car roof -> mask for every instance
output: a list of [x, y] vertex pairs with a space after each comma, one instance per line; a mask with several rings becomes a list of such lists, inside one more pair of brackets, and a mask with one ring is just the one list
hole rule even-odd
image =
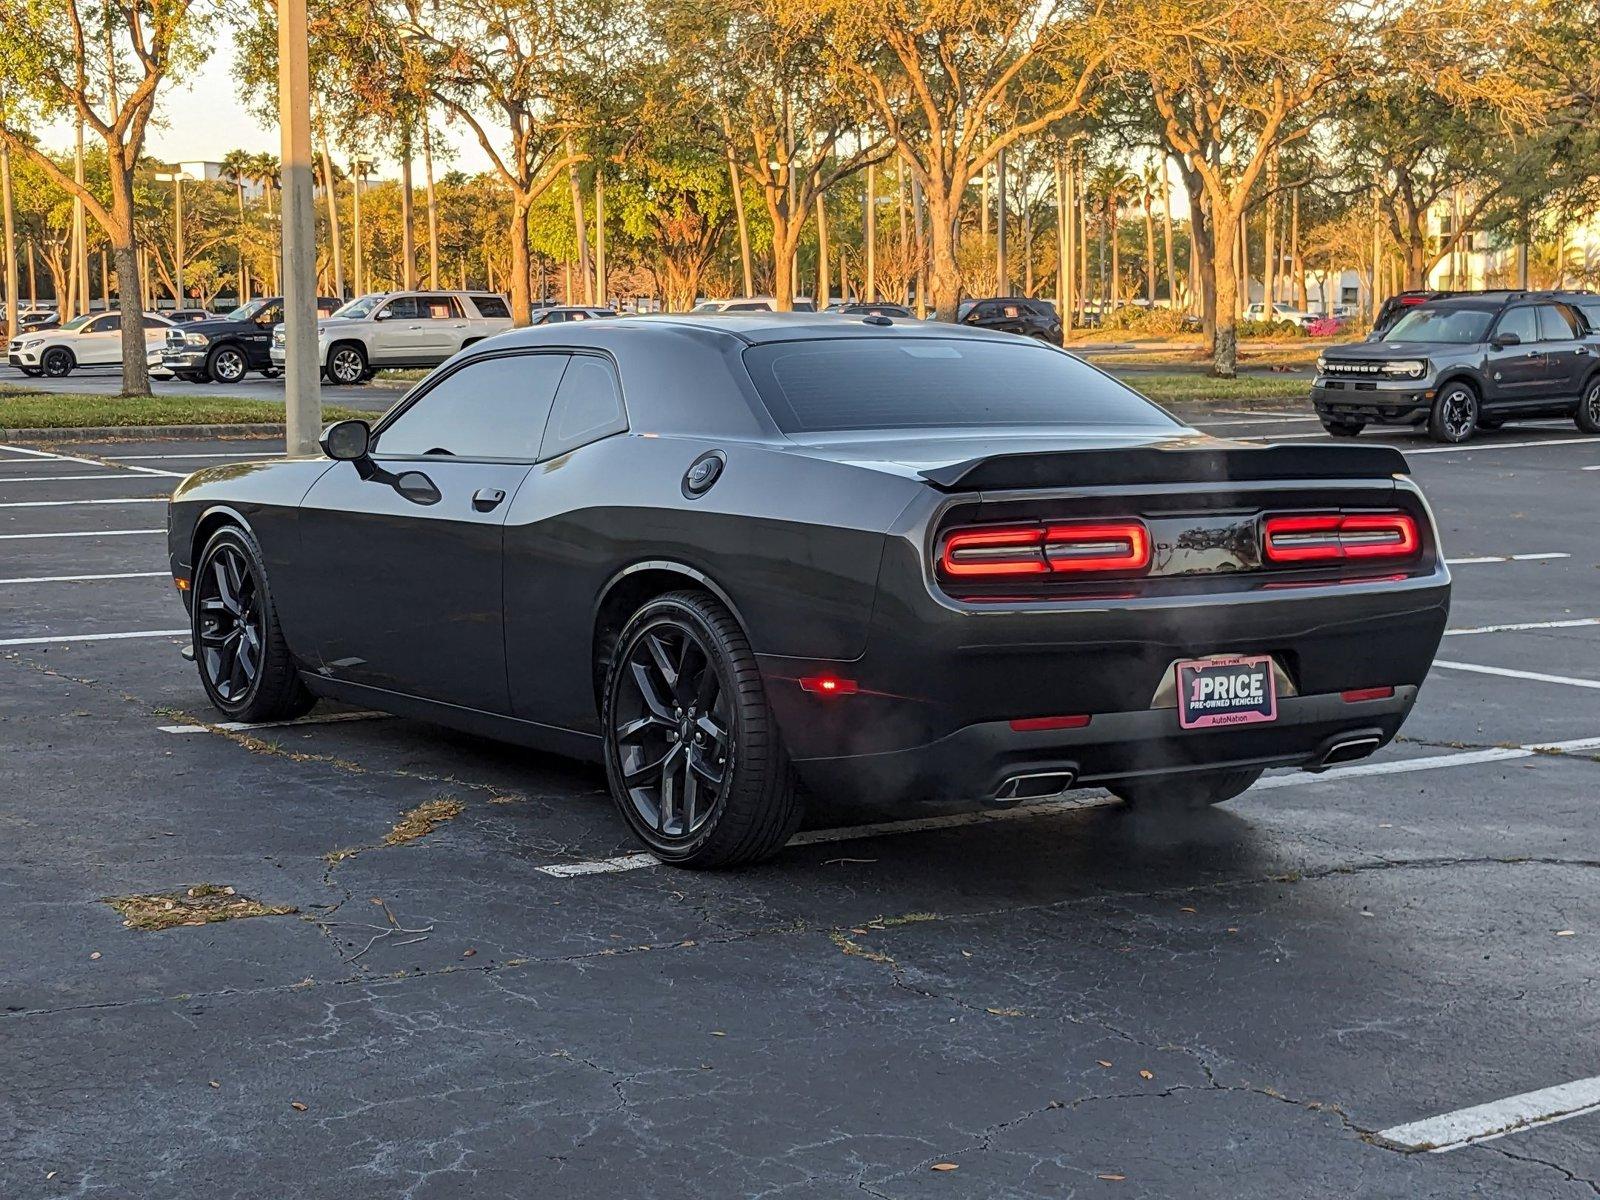
[[[725, 313], [652, 314], [582, 323], [591, 336], [602, 337], [627, 329], [630, 337], [671, 331], [680, 335], [687, 334], [706, 340], [730, 340], [750, 345], [790, 341], [850, 338], [883, 338], [887, 336], [930, 338], [972, 338], [1013, 341], [1013, 335], [937, 322], [925, 322], [904, 318], [867, 318], [851, 314], [754, 312]], [[499, 337], [496, 342], [504, 346], [508, 340], [536, 344], [549, 338], [532, 336], [541, 330], [535, 326], [524, 339], [519, 330]]]

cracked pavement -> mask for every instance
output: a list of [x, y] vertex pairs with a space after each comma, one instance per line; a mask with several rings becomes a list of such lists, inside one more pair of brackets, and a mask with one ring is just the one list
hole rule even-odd
[[[1440, 1154], [1406, 1153], [1378, 1142], [1380, 1129], [1600, 1072], [1600, 765], [1593, 754], [1543, 755], [1253, 792], [1218, 810], [1160, 821], [1102, 801], [1048, 816], [796, 847], [758, 870], [704, 875], [657, 869], [558, 879], [533, 868], [632, 852], [596, 770], [394, 718], [174, 736], [159, 726], [214, 720], [174, 639], [0, 647], [0, 1197], [237, 1197], [829, 1197], [1579, 1197], [1600, 1195], [1600, 1112]], [[1600, 445], [1416, 458], [1452, 554], [1568, 551], [1570, 559], [1460, 568], [1453, 627], [1600, 615], [1595, 503], [1572, 482]], [[1600, 735], [1600, 691], [1439, 671], [1388, 760]], [[182, 609], [160, 579], [0, 588], [0, 637], [178, 626]], [[298, 913], [147, 932], [126, 929], [102, 898], [217, 882]], [[1600, 626], [1450, 638], [1448, 658], [1600, 680]], [[160, 570], [160, 538], [2, 542], [3, 576]], [[38, 509], [4, 520], [7, 530], [121, 528], [117, 512]], [[415, 843], [381, 844], [403, 813], [443, 797], [465, 807]], [[807, 824], [819, 828], [927, 814], [845, 809], [820, 797]], [[87, 448], [91, 456], [228, 449], [138, 443]], [[24, 477], [50, 468], [0, 460], [0, 499]], [[155, 495], [169, 480], [107, 481], [109, 494]], [[33, 482], [28, 498], [68, 497], [72, 484]]]

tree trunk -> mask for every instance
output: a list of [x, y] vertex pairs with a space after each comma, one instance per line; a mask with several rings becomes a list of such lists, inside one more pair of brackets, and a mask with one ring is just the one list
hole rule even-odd
[[727, 158], [733, 202], [739, 239], [743, 294], [746, 299], [754, 295], [753, 264], [748, 220], [744, 200], [742, 184], [731, 142], [727, 146]]
[[[579, 169], [577, 161], [572, 161], [568, 167], [568, 175], [578, 256], [577, 263], [582, 282], [583, 302], [590, 305], [595, 304], [594, 281], [590, 256]], [[572, 140], [568, 138], [566, 144], [566, 153], [570, 159], [574, 153]]]
[[786, 221], [780, 231], [775, 224], [772, 256], [773, 282], [773, 305], [777, 311], [788, 312], [793, 310], [793, 298], [795, 291], [795, 253], [790, 234], [790, 225]]
[[529, 245], [529, 223], [532, 201], [523, 194], [513, 194], [513, 213], [510, 230], [510, 265], [509, 296], [514, 326], [525, 327], [531, 323], [530, 266]]
[[417, 285], [414, 222], [414, 209], [411, 135], [409, 127], [404, 131], [401, 152], [401, 283], [404, 290], [414, 290]]
[[325, 191], [325, 200], [328, 214], [330, 243], [334, 287], [333, 294], [342, 304], [345, 298], [342, 240], [338, 203], [336, 178], [326, 136], [324, 130], [321, 145], [321, 154]]
[[438, 220], [431, 142], [430, 122], [425, 120], [423, 126], [423, 148], [429, 243], [429, 288], [437, 291], [440, 287]]
[[606, 254], [605, 213], [605, 198], [603, 162], [597, 160], [594, 183], [595, 218], [594, 257], [595, 285], [595, 303], [605, 307], [608, 301], [609, 289]]
[[917, 285], [916, 310], [918, 318], [925, 318], [927, 314], [927, 301], [929, 286], [925, 203], [922, 188], [914, 176], [911, 181], [913, 226], [916, 267], [915, 276]]
[[864, 255], [864, 283], [862, 299], [869, 303], [875, 302], [877, 298], [876, 271], [876, 164], [869, 164], [866, 169], [865, 202], [863, 221]]
[[[1236, 237], [1218, 237], [1211, 257], [1215, 283], [1215, 310], [1216, 330], [1212, 374], [1224, 378], [1235, 378], [1237, 368], [1237, 314], [1240, 282], [1235, 267]], [[1242, 224], [1241, 214], [1229, 212], [1217, 215], [1217, 227], [1237, 233]]]
[[1162, 219], [1169, 306], [1173, 311], [1177, 311], [1179, 292], [1175, 264], [1171, 210], [1169, 162], [1163, 155], [1162, 186]]
[[1290, 227], [1290, 253], [1291, 267], [1294, 277], [1294, 289], [1296, 308], [1303, 312], [1308, 311], [1308, 298], [1306, 286], [1305, 267], [1301, 252], [1299, 214], [1300, 188], [1296, 187], [1292, 193]]
[[1157, 272], [1153, 207], [1150, 196], [1146, 194], [1144, 201], [1144, 209], [1146, 246], [1147, 301], [1151, 308], [1155, 307], [1157, 291]]
[[[116, 153], [109, 157], [112, 229], [108, 231], [112, 242], [120, 290], [126, 292], [136, 291], [139, 277], [134, 211], [133, 174], [123, 168]], [[122, 394], [126, 396], [149, 396], [151, 392], [148, 369], [143, 313], [138, 305], [126, 304], [121, 306]], [[135, 281], [131, 289], [127, 281]]]
[[817, 311], [823, 311], [831, 301], [831, 288], [827, 218], [824, 194], [819, 189], [815, 201], [818, 235], [818, 265], [817, 294], [815, 305]]
[[954, 218], [959, 199], [953, 199], [948, 191], [942, 190], [936, 193], [925, 191], [924, 196], [928, 211], [928, 221], [931, 238], [932, 263], [928, 286], [937, 319], [949, 322], [956, 321], [961, 293], [961, 276], [955, 242]]

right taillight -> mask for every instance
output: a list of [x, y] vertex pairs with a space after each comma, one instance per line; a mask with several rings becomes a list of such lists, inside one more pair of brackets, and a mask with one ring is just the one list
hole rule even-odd
[[1420, 537], [1415, 518], [1404, 512], [1267, 516], [1263, 523], [1263, 555], [1266, 561], [1276, 563], [1299, 563], [1347, 560], [1395, 560], [1415, 557], [1420, 551]]

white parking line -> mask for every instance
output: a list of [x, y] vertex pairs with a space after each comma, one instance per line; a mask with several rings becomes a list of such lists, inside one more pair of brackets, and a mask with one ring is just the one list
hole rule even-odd
[[[1313, 785], [1349, 778], [1408, 773], [1528, 758], [1541, 753], [1581, 753], [1600, 748], [1600, 737], [1511, 747], [1495, 747], [1452, 754], [1361, 764], [1314, 774], [1298, 772], [1260, 779], [1253, 790], [1273, 790]], [[791, 839], [788, 846], [801, 846], [1043, 817], [1079, 810], [1097, 803], [1098, 792], [1087, 792], [1082, 799], [1052, 800], [1000, 810], [989, 810], [801, 832]], [[547, 876], [567, 878], [632, 871], [660, 866], [660, 861], [647, 853], [638, 853], [614, 857], [543, 865], [534, 868]]]
[[61, 583], [158, 577], [167, 577], [168, 573], [163, 571], [143, 572], [33, 577], [0, 578], [0, 585], [17, 584], [38, 584]]
[[110, 455], [104, 456], [110, 461], [123, 462], [173, 460], [247, 458], [270, 458], [281, 457], [277, 451], [264, 451], [266, 452], [191, 453], [177, 454], [179, 453], [132, 455]]
[[1408, 449], [1404, 451], [1408, 456], [1413, 455], [1455, 453], [1533, 447], [1544, 447], [1594, 443], [1600, 441], [1600, 437], [1584, 437], [1515, 442], [1483, 443], [1463, 445], [1438, 446], [1415, 449]]
[[43, 508], [103, 505], [124, 505], [142, 503], [167, 503], [170, 497], [163, 495], [158, 497], [84, 499], [60, 501], [24, 501], [0, 502], [0, 509], [19, 508]]
[[83, 634], [71, 636], [53, 636], [0, 639], [0, 647], [9, 646], [60, 644], [182, 636], [189, 636], [191, 631], [185, 628], [174, 630], [155, 630], [92, 634]]
[[1445, 636], [1459, 636], [1554, 629], [1585, 627], [1600, 625], [1600, 617], [1588, 617], [1537, 622], [1512, 623], [1450, 629], [1445, 630]]
[[102, 530], [7, 534], [0, 534], [0, 540], [30, 540], [54, 538], [110, 537], [119, 536], [167, 534], [167, 529], [131, 529], [129, 530]]
[[1438, 668], [1568, 686], [1600, 690], [1600, 680], [1588, 679], [1504, 668], [1445, 660], [1435, 660], [1434, 666]]
[[0, 485], [7, 485], [16, 483], [114, 480], [124, 482], [143, 482], [142, 478], [130, 480], [128, 474], [112, 469], [108, 469], [99, 474], [89, 475], [25, 476], [0, 477]]
[[255, 723], [233, 722], [219, 722], [212, 724], [171, 725], [158, 727], [158, 731], [170, 734], [193, 734], [220, 731], [234, 732], [297, 726], [372, 720], [388, 718], [390, 714], [374, 711], [357, 711], [314, 715], [288, 720]]
[[[78, 457], [0, 443], [0, 450], [27, 456], [65, 462], [79, 463], [84, 465], [105, 466], [105, 462], [91, 458]], [[184, 473], [161, 470], [156, 468], [129, 465], [122, 468], [126, 471], [155, 476], [178, 478], [185, 478]]]
[[1600, 471], [1600, 464], [1587, 466], [1580, 468], [1584, 471]]
[[1486, 556], [1446, 559], [1447, 566], [1490, 564], [1526, 561], [1536, 561], [1571, 558], [1571, 554], [1560, 552], [1541, 552], [1496, 556]]
[[1509, 1097], [1380, 1131], [1376, 1136], [1389, 1144], [1405, 1149], [1443, 1153], [1465, 1146], [1565, 1120], [1600, 1110], [1600, 1077], [1592, 1077]]
[[1192, 422], [1193, 427], [1206, 428], [1218, 426], [1251, 425], [1318, 422], [1320, 418], [1301, 416], [1250, 415], [1239, 419], [1216, 421]]

